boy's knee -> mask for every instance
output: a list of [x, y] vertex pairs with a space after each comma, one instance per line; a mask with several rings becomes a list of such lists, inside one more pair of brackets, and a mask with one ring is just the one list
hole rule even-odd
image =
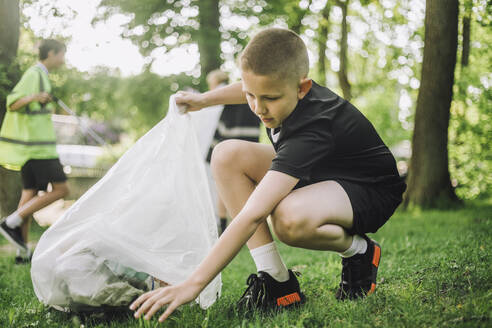
[[301, 204], [298, 204], [295, 200], [286, 202], [284, 201], [280, 202], [272, 214], [272, 223], [277, 237], [283, 242], [289, 245], [294, 246], [298, 245], [298, 243], [302, 241], [304, 237], [305, 231], [304, 217], [302, 215]]
[[211, 160], [211, 166], [214, 173], [218, 169], [222, 169], [226, 167], [231, 167], [231, 164], [238, 162], [237, 155], [238, 157], [240, 146], [241, 148], [241, 142], [238, 140], [225, 140], [216, 145], [213, 150]]
[[54, 189], [54, 191], [56, 191], [60, 197], [60, 198], [64, 198], [68, 196], [70, 192], [70, 190], [67, 184], [65, 183], [63, 184], [57, 185]]
[[64, 191], [62, 195], [62, 198], [66, 198], [70, 193], [70, 188], [67, 186], [65, 186]]

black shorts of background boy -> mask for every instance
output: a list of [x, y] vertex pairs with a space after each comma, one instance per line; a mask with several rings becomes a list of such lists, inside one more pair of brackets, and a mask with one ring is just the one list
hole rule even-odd
[[215, 104], [248, 102], [251, 109], [265, 124], [273, 146], [232, 140], [217, 145], [212, 156], [212, 168], [219, 192], [233, 220], [210, 253], [191, 276], [183, 283], [144, 294], [132, 304], [131, 309], [137, 309], [136, 318], [145, 313], [148, 319], [162, 306], [169, 305], [160, 320], [167, 318], [177, 306], [190, 301], [232, 260], [244, 243], [248, 245], [259, 272], [248, 277], [248, 287], [239, 302], [239, 308], [246, 310], [280, 308], [303, 303], [304, 299], [295, 275], [285, 267], [275, 247], [266, 219], [270, 215], [274, 231], [281, 241], [291, 246], [316, 250], [339, 252], [342, 257], [342, 278], [336, 296], [339, 300], [363, 297], [374, 292], [382, 248], [365, 234], [375, 232], [388, 220], [401, 201], [406, 186], [398, 174], [394, 158], [369, 121], [351, 104], [328, 89], [318, 85], [307, 77], [309, 66], [307, 50], [301, 38], [290, 30], [271, 28], [258, 33], [246, 47], [240, 58], [242, 82], [200, 95], [181, 92], [175, 100], [192, 111]]

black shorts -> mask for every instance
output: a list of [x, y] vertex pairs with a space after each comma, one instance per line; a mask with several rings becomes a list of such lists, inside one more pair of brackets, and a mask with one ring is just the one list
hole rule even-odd
[[403, 182], [390, 186], [381, 186], [356, 183], [343, 180], [334, 180], [342, 186], [348, 195], [353, 209], [353, 226], [346, 231], [352, 235], [356, 234], [361, 235], [368, 233], [374, 233], [387, 222], [402, 201], [402, 195], [406, 188], [406, 184]]
[[22, 168], [21, 171], [22, 180], [24, 189], [46, 190], [49, 182], [63, 182], [67, 180], [65, 173], [59, 159], [31, 159], [26, 162]]

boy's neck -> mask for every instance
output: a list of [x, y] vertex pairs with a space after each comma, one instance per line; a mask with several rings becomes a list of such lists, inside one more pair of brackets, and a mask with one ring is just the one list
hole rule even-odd
[[41, 60], [43, 61], [39, 61], [38, 64], [41, 64], [39, 65], [43, 67], [41, 68], [44, 68], [45, 72], [48, 74], [51, 68], [51, 67], [47, 61], [45, 60]]

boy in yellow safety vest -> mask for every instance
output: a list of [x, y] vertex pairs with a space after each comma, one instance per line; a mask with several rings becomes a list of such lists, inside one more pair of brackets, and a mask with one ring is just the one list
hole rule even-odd
[[[56, 40], [46, 39], [41, 42], [39, 49], [39, 62], [27, 70], [7, 98], [7, 111], [0, 132], [0, 165], [8, 169], [21, 171], [23, 188], [17, 211], [0, 221], [0, 232], [5, 238], [18, 247], [16, 263], [26, 263], [30, 261], [31, 253], [27, 245], [30, 220], [32, 214], [68, 194], [68, 189], [65, 176], [56, 151], [56, 140], [54, 128], [51, 119], [51, 114], [54, 107], [50, 94], [51, 87], [48, 75], [49, 71], [61, 67], [64, 63], [66, 48], [64, 44]], [[53, 186], [51, 191], [38, 195], [38, 190], [46, 191], [49, 183]]]

